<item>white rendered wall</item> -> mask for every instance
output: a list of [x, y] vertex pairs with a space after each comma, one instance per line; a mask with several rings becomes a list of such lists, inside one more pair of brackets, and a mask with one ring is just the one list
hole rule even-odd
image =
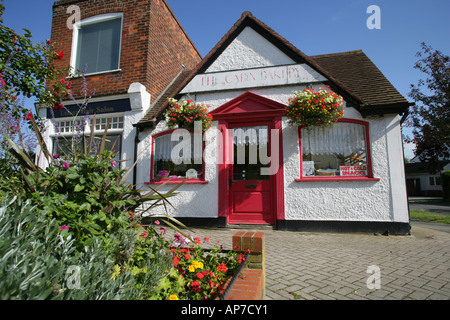
[[286, 56], [283, 52], [263, 38], [262, 36], [249, 27], [246, 27], [234, 40], [214, 62], [207, 70], [206, 73], [228, 70], [238, 70], [259, 67], [266, 67], [271, 66], [291, 64], [295, 63], [293, 60]]
[[[380, 181], [318, 181], [296, 182], [300, 174], [299, 170], [300, 164], [297, 128], [291, 127], [285, 121], [283, 126], [285, 197], [285, 216], [287, 220], [320, 220], [343, 221], [385, 221], [408, 222], [408, 211], [406, 197], [406, 190], [404, 177], [402, 149], [394, 149], [401, 140], [396, 133], [400, 127], [389, 127], [389, 125], [398, 121], [398, 115], [387, 115], [383, 117], [373, 117], [369, 119], [361, 119], [369, 122], [373, 175]], [[345, 113], [349, 113], [346, 108]]]
[[[168, 199], [173, 206], [168, 206], [165, 208], [161, 206], [151, 211], [149, 215], [167, 214], [177, 217], [194, 217], [201, 218], [218, 216], [218, 148], [217, 121], [213, 121], [212, 127], [204, 134], [204, 139], [206, 147], [204, 155], [205, 179], [209, 183], [203, 184], [185, 184], [178, 189], [179, 194]], [[151, 161], [150, 150], [152, 150], [152, 137], [157, 134], [169, 130], [164, 121], [159, 123], [154, 130], [145, 130], [141, 135], [141, 148], [145, 148], [146, 152], [140, 163], [141, 165], [138, 170], [138, 186], [146, 190], [145, 183], [150, 181], [150, 175]], [[157, 190], [158, 192], [165, 193], [175, 186], [174, 184], [168, 184]], [[152, 188], [158, 188], [158, 184], [147, 185]]]
[[[327, 220], [350, 221], [385, 221], [408, 222], [408, 213], [403, 165], [403, 153], [401, 147], [401, 136], [398, 115], [387, 115], [383, 117], [372, 117], [365, 120], [354, 108], [344, 108], [344, 117], [362, 120], [369, 122], [373, 174], [379, 181], [319, 181], [298, 182], [294, 180], [300, 178], [300, 159], [297, 128], [289, 125], [284, 117], [282, 133], [283, 139], [285, 203], [285, 219], [290, 220]], [[198, 184], [186, 185], [179, 189], [181, 194], [170, 199], [179, 212], [170, 209], [172, 215], [184, 217], [218, 217], [218, 179], [217, 174], [218, 166], [216, 165], [218, 149], [216, 134], [217, 122], [213, 122], [213, 126], [206, 134], [206, 160], [205, 167], [207, 184]], [[210, 111], [245, 92], [245, 90], [214, 93], [196, 94], [196, 102], [212, 105]], [[302, 90], [302, 86], [294, 87], [264, 88], [251, 91], [267, 98], [286, 104], [293, 90]], [[151, 136], [166, 130], [165, 123], [161, 122], [153, 132], [146, 131], [147, 136], [144, 143], [147, 149], [151, 144]], [[150, 162], [148, 159], [148, 170], [144, 176], [150, 177]], [[166, 186], [164, 190], [169, 190], [171, 186]], [[320, 87], [320, 83], [313, 87]]]

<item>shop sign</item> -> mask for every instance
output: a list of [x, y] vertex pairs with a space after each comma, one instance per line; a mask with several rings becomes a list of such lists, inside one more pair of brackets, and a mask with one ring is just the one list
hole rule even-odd
[[367, 176], [368, 174], [367, 169], [367, 165], [355, 165], [353, 166], [340, 166], [339, 168], [340, 172], [340, 176]]
[[290, 65], [248, 69], [233, 71], [205, 73], [196, 75], [186, 87], [180, 93], [202, 92], [235, 89], [263, 87], [270, 86], [287, 85], [318, 82], [325, 81], [325, 78], [306, 64], [298, 64], [294, 65]]
[[60, 110], [53, 110], [53, 116], [49, 108], [47, 110], [47, 118], [51, 119], [52, 118], [72, 117], [77, 114], [80, 116], [99, 114], [115, 113], [122, 112], [131, 111], [131, 107], [130, 100], [128, 98], [116, 100], [95, 102], [89, 102], [87, 106], [81, 110], [79, 105], [77, 104], [68, 105], [64, 108]]

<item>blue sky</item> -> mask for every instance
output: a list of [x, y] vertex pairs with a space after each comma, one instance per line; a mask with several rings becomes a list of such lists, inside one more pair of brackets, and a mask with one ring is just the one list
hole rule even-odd
[[[299, 0], [229, 0], [225, 1], [209, 0], [166, 0], [193, 42], [204, 57], [240, 17], [243, 11], [251, 11], [254, 16], [269, 26], [303, 52], [308, 55], [324, 54], [362, 49], [406, 99], [411, 85], [424, 75], [412, 68], [416, 60], [415, 54], [420, 48], [420, 43], [424, 42], [445, 54], [450, 55], [450, 1], [446, 0], [390, 0], [340, 0], [305, 1]], [[30, 29], [35, 41], [43, 41], [50, 37], [53, 0], [5, 0], [4, 24], [18, 31], [22, 28]], [[381, 12], [381, 29], [368, 29], [366, 23], [371, 14], [365, 13], [370, 5], [377, 5]], [[405, 148], [407, 157], [411, 157], [410, 147]]]

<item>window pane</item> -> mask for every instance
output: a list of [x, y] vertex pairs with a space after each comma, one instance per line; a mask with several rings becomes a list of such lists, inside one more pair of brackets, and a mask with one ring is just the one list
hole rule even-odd
[[76, 69], [82, 70], [87, 63], [86, 73], [98, 72], [118, 69], [119, 65], [120, 40], [121, 28], [121, 18], [83, 26], [79, 29]]
[[233, 128], [233, 180], [269, 180], [271, 176], [261, 174], [261, 168], [269, 168], [270, 164], [263, 164], [261, 161], [261, 155], [267, 155], [268, 143], [268, 126], [256, 126], [254, 127]]
[[[70, 156], [73, 152], [74, 148], [78, 152], [82, 152], [82, 147], [83, 141], [82, 137], [73, 138], [72, 135], [68, 137], [60, 137], [54, 140], [54, 149], [53, 153], [58, 154], [62, 156]], [[121, 150], [121, 135], [107, 135], [105, 142], [105, 149], [108, 150], [113, 151], [114, 155], [115, 155], [113, 159], [117, 161], [120, 160]], [[94, 136], [93, 149], [94, 153], [100, 145], [101, 140], [102, 136]], [[85, 143], [88, 144], [89, 140], [89, 136], [85, 136]]]
[[338, 122], [327, 128], [319, 128], [313, 127], [303, 128], [301, 132], [303, 157], [303, 176], [368, 176], [366, 146], [365, 126], [351, 123]]
[[434, 186], [435, 185], [434, 181], [435, 183], [434, 177], [429, 177], [429, 182], [431, 186]]
[[[109, 125], [108, 129], [123, 129], [123, 117], [111, 117], [110, 126]], [[105, 130], [108, 123], [109, 118], [99, 118], [95, 119], [95, 130]]]
[[175, 163], [172, 158], [172, 152], [175, 148], [180, 149], [179, 147], [180, 141], [171, 141], [171, 134], [167, 134], [154, 139], [153, 171], [153, 179], [170, 178], [184, 178], [188, 177], [201, 179], [203, 174], [203, 162], [202, 164], [203, 151], [202, 144], [195, 148], [194, 134], [191, 134], [187, 146], [191, 146], [186, 149], [183, 149], [179, 154], [182, 160], [181, 163]]

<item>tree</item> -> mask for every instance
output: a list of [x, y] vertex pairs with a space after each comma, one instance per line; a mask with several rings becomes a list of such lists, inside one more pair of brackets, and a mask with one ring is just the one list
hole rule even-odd
[[422, 42], [421, 49], [416, 55], [419, 59], [415, 64], [414, 68], [420, 70], [428, 76], [425, 80], [421, 79], [418, 81], [417, 85], [411, 84], [411, 91], [408, 96], [416, 101], [416, 106], [412, 108], [409, 120], [408, 125], [413, 127], [413, 137], [408, 139], [407, 142], [413, 142], [416, 146], [415, 153], [419, 158], [422, 163], [428, 163], [434, 172], [442, 170], [441, 160], [450, 159], [450, 57], [441, 52], [433, 49]]
[[32, 155], [36, 144], [36, 138], [31, 131], [31, 117], [35, 118], [39, 125], [39, 119], [33, 112], [25, 107], [25, 98], [34, 98], [37, 103], [48, 107], [59, 106], [62, 98], [70, 93], [70, 81], [66, 81], [65, 78], [69, 71], [69, 66], [65, 69], [55, 67], [53, 62], [62, 58], [63, 52], [55, 51], [50, 40], [42, 43], [33, 43], [31, 32], [25, 29], [23, 35], [4, 25], [2, 17], [5, 7], [2, 0], [0, 0], [0, 173], [2, 190], [11, 191], [16, 189], [18, 181], [17, 162], [8, 150], [9, 146], [6, 137], [20, 144], [24, 151]]
[[[52, 106], [60, 102], [60, 97], [67, 94], [67, 88], [59, 80], [69, 73], [69, 68], [65, 69], [58, 69], [54, 66], [53, 61], [62, 59], [64, 52], [54, 51], [50, 39], [43, 43], [33, 43], [31, 32], [26, 29], [22, 29], [25, 33], [22, 35], [15, 31], [3, 25], [3, 21], [2, 17], [5, 7], [2, 0], [0, 0], [0, 71], [2, 74], [2, 81], [3, 92], [6, 94], [4, 104], [14, 103], [20, 95], [29, 98], [35, 97], [38, 103], [50, 106]], [[25, 115], [29, 110], [22, 110]]]

